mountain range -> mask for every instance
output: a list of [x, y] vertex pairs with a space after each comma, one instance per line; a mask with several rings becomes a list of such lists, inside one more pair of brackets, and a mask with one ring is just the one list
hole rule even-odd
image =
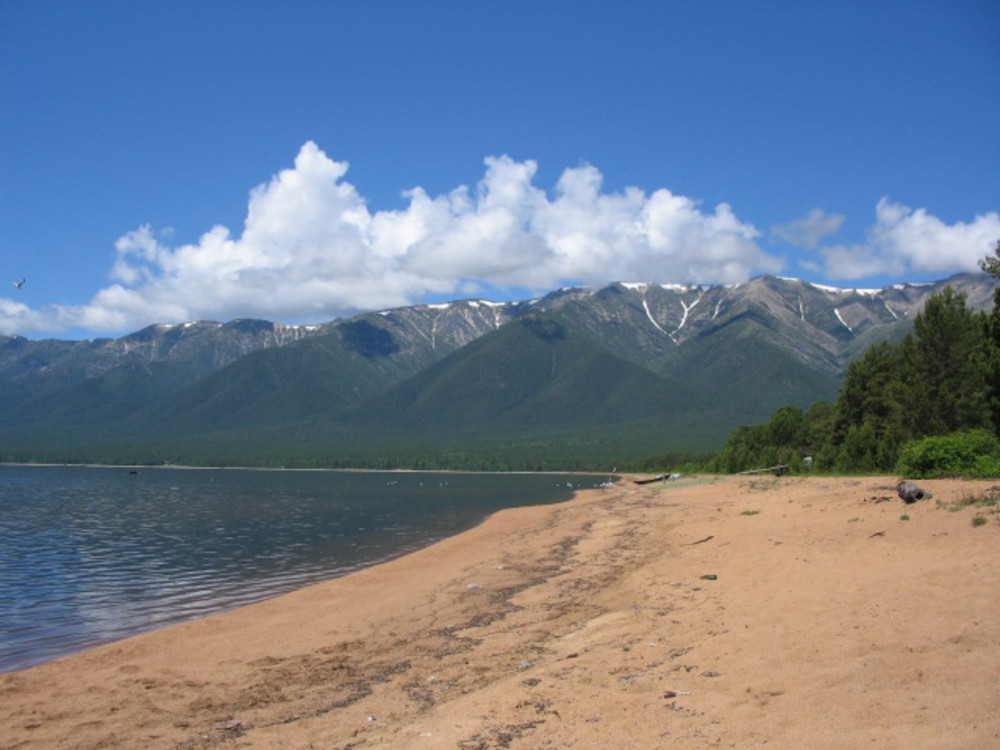
[[609, 468], [666, 452], [697, 453], [718, 450], [735, 426], [765, 421], [778, 407], [835, 398], [847, 364], [872, 343], [903, 338], [928, 297], [949, 285], [966, 294], [972, 309], [989, 308], [996, 280], [984, 274], [962, 274], [934, 283], [899, 284], [879, 289], [843, 289], [766, 275], [732, 286], [615, 283], [599, 288], [568, 287], [534, 300], [500, 303], [471, 299], [368, 313], [316, 326], [293, 326], [257, 320], [154, 325], [120, 338], [77, 341], [0, 336], [0, 459], [10, 461], [94, 461], [231, 465], [520, 469]]

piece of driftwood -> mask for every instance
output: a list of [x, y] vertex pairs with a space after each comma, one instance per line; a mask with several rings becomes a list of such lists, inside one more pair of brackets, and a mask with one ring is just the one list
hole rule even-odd
[[633, 482], [638, 485], [643, 485], [653, 483], [659, 481], [666, 480], [669, 475], [663, 474], [651, 478], [641, 479], [637, 479]]
[[650, 478], [633, 480], [635, 484], [643, 485], [661, 481], [671, 480], [679, 478], [682, 474], [673, 473], [675, 474], [663, 474]]
[[789, 466], [788, 464], [784, 464], [775, 466], [751, 470], [737, 472], [738, 475], [749, 475], [765, 473], [773, 473], [777, 476], [781, 476], [788, 470]]
[[687, 544], [687, 546], [692, 546], [704, 543], [714, 539], [714, 535], [710, 535], [704, 538]]
[[663, 474], [650, 478], [633, 480], [635, 484], [642, 485], [653, 483], [659, 481], [672, 481], [680, 478], [684, 475], [680, 473], [673, 473], [669, 474]]

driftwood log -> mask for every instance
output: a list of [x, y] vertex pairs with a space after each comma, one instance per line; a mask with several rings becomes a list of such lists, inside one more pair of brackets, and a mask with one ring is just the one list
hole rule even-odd
[[778, 476], [782, 476], [789, 468], [788, 463], [775, 466], [738, 472], [737, 475], [748, 475], [764, 473], [772, 473]]
[[634, 484], [641, 485], [650, 484], [658, 481], [662, 481], [667, 479], [669, 475], [663, 474], [651, 478], [639, 479], [634, 480]]
[[681, 473], [672, 473], [670, 474], [662, 474], [651, 478], [639, 479], [634, 480], [634, 483], [640, 485], [650, 484], [659, 481], [676, 480], [683, 476]]

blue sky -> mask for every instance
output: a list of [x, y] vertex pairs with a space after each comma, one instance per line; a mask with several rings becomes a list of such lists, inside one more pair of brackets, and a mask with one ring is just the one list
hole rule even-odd
[[993, 0], [678, 2], [473, 2], [340, 2], [0, 0], [0, 281], [0, 333], [63, 337], [119, 335], [152, 323], [257, 317], [286, 322], [318, 322], [370, 309], [471, 296], [512, 299], [569, 284], [626, 281], [732, 283], [766, 272], [850, 287], [942, 278], [975, 267], [1000, 235], [1000, 5]]

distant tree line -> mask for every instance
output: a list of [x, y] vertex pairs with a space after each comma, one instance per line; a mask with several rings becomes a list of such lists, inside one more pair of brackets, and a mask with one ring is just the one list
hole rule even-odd
[[[724, 450], [708, 461], [705, 469], [722, 472], [735, 472], [787, 463], [791, 469], [848, 472], [897, 472], [915, 476], [953, 473], [986, 476], [1000, 475], [1000, 446], [997, 435], [1000, 430], [1000, 287], [995, 291], [993, 311], [976, 313], [969, 308], [966, 296], [949, 288], [929, 299], [923, 311], [915, 319], [913, 331], [897, 344], [885, 342], [872, 346], [850, 364], [836, 403], [818, 402], [806, 410], [788, 406], [778, 410], [767, 424], [740, 427], [731, 434]], [[1000, 240], [990, 256], [980, 262], [983, 270], [1000, 278]]]

